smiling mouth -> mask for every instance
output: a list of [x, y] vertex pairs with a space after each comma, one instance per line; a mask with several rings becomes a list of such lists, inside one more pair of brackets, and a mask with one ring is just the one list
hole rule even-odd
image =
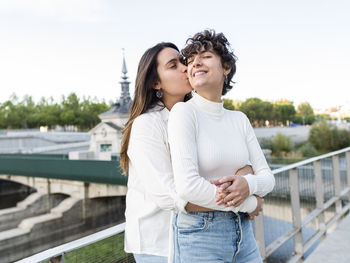
[[194, 77], [200, 76], [205, 74], [208, 72], [202, 71], [198, 71], [194, 73], [193, 76]]

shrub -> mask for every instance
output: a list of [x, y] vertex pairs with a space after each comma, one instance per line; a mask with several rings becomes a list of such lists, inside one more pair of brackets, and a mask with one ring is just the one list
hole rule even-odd
[[272, 139], [268, 138], [262, 138], [259, 142], [261, 148], [264, 149], [268, 149], [272, 150]]
[[331, 126], [326, 123], [326, 121], [322, 120], [312, 125], [309, 135], [309, 139], [308, 140], [315, 148], [317, 150], [324, 153], [341, 149], [350, 146], [350, 131], [345, 130], [341, 130], [336, 127]]
[[327, 152], [331, 151], [331, 141], [332, 133], [329, 125], [323, 120], [320, 121], [312, 125], [311, 129], [310, 129], [308, 141], [319, 151], [323, 152]]
[[278, 156], [283, 155], [285, 155], [285, 153], [290, 152], [292, 148], [292, 146], [290, 138], [286, 136], [281, 133], [277, 133], [277, 135], [273, 138], [272, 143], [272, 152], [273, 154]]
[[304, 157], [308, 157], [308, 158], [316, 156], [319, 154], [315, 147], [309, 142], [307, 142], [307, 143], [298, 148], [298, 150], [297, 151], [301, 153]]

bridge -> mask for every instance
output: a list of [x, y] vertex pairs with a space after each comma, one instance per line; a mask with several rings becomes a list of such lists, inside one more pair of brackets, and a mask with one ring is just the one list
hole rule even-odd
[[[254, 224], [256, 237], [262, 257], [267, 262], [300, 262], [307, 258], [307, 262], [317, 262], [314, 258], [320, 257], [318, 244], [335, 244], [330, 241], [333, 235], [339, 236], [336, 226], [340, 221], [346, 225], [341, 229], [348, 229], [349, 219], [341, 220], [350, 209], [350, 147], [341, 150], [272, 170], [276, 179], [276, 186], [273, 192], [265, 198], [264, 213], [255, 219]], [[68, 160], [63, 156], [44, 159], [40, 156], [33, 155], [30, 161], [27, 156], [2, 155], [0, 159], [0, 177], [43, 189], [40, 194], [55, 193], [73, 194], [74, 198], [81, 198], [86, 201], [88, 196], [93, 198], [123, 193], [120, 187], [125, 187], [126, 180], [118, 167], [118, 160], [106, 161], [94, 161]], [[123, 239], [124, 223], [71, 241], [63, 239], [63, 244], [51, 247], [44, 251], [30, 256], [18, 262], [42, 262], [46, 260], [56, 260], [56, 262], [133, 262], [132, 256], [123, 253]], [[34, 223], [29, 219], [22, 220], [19, 224], [19, 228], [32, 223], [32, 228], [36, 228]], [[0, 249], [4, 244], [4, 232], [0, 232]], [[332, 255], [328, 253], [327, 258], [334, 256], [341, 256], [338, 252]], [[344, 236], [339, 235], [345, 244], [349, 243]], [[111, 191], [103, 190], [97, 193], [96, 189], [107, 189], [109, 186]], [[9, 262], [21, 258], [14, 259], [8, 254]], [[328, 252], [332, 250], [332, 245], [327, 245]], [[58, 188], [59, 183], [66, 186], [64, 187]], [[63, 190], [70, 187], [71, 191]], [[345, 255], [349, 250], [344, 250]], [[0, 219], [2, 218], [0, 209]]]
[[36, 189], [29, 196], [15, 207], [0, 210], [0, 262], [11, 262], [68, 241], [76, 239], [115, 224], [124, 220], [125, 200], [127, 178], [123, 175], [119, 165], [119, 161], [116, 156], [110, 161], [78, 160], [69, 160], [67, 154], [0, 154], [0, 179], [18, 183]]

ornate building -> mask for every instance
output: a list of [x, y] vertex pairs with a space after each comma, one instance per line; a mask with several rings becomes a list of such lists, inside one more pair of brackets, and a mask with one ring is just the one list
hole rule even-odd
[[129, 90], [129, 86], [130, 82], [128, 81], [126, 64], [125, 60], [125, 56], [123, 56], [122, 75], [120, 83], [121, 85], [121, 95], [109, 110], [99, 115], [101, 122], [95, 127], [89, 131], [91, 136], [89, 150], [88, 152], [74, 152], [70, 153], [70, 159], [91, 159], [110, 160], [112, 154], [119, 154], [122, 134], [121, 133], [128, 119], [130, 111], [131, 101]]

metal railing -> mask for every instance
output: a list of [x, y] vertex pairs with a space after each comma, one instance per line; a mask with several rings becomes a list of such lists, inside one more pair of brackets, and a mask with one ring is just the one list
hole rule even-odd
[[[312, 158], [277, 169], [273, 170], [276, 180], [276, 186], [274, 191], [265, 200], [264, 206], [272, 205], [278, 199], [280, 203], [283, 198], [284, 206], [291, 209], [290, 215], [290, 227], [285, 227], [286, 230], [267, 244], [266, 240], [267, 234], [272, 229], [265, 229], [268, 227], [278, 227], [278, 224], [270, 224], [270, 226], [264, 225], [264, 220], [273, 218], [274, 222], [279, 222], [281, 218], [287, 219], [282, 222], [289, 221], [288, 216], [284, 216], [282, 211], [278, 212], [275, 205], [273, 214], [266, 211], [264, 207], [264, 216], [257, 217], [255, 221], [255, 236], [258, 243], [262, 258], [269, 263], [269, 258], [280, 248], [293, 239], [292, 250], [289, 258], [284, 261], [293, 262], [298, 262], [310, 252], [332, 227], [346, 213], [350, 210], [350, 204], [345, 202], [350, 200], [350, 147], [344, 149]], [[340, 157], [344, 161], [346, 169], [341, 177], [339, 166]], [[302, 172], [309, 169], [309, 173]], [[289, 190], [287, 194], [283, 189]], [[277, 262], [274, 258], [271, 262]], [[306, 236], [304, 232], [309, 232]]]
[[[323, 239], [328, 231], [350, 210], [350, 196], [350, 147], [344, 149], [309, 159], [273, 170], [276, 180], [276, 187], [272, 193], [265, 197], [264, 215], [260, 215], [254, 220], [255, 236], [264, 262], [299, 262]], [[37, 254], [17, 262], [42, 262], [56, 258], [60, 262], [81, 262], [80, 260], [74, 261], [67, 260], [69, 254], [76, 250], [101, 241], [113, 236], [120, 235], [124, 230], [125, 225], [121, 224], [117, 226]], [[276, 260], [273, 255], [287, 243], [292, 243], [284, 259]], [[125, 258], [107, 262], [134, 262], [131, 255]], [[280, 227], [281, 229], [274, 238], [268, 237], [272, 229]], [[339, 168], [339, 159], [343, 169]], [[281, 210], [281, 204], [285, 207]], [[275, 208], [278, 204], [280, 209]]]
[[[17, 261], [19, 263], [51, 262], [59, 262], [63, 263], [72, 262], [90, 262], [99, 263], [97, 262], [106, 263], [110, 262], [117, 263], [130, 263], [135, 262], [132, 255], [124, 253], [123, 233], [125, 229], [125, 223], [123, 223], [118, 225], [93, 234], [53, 248], [47, 250], [21, 260]], [[100, 253], [96, 253], [96, 250], [104, 250]]]

